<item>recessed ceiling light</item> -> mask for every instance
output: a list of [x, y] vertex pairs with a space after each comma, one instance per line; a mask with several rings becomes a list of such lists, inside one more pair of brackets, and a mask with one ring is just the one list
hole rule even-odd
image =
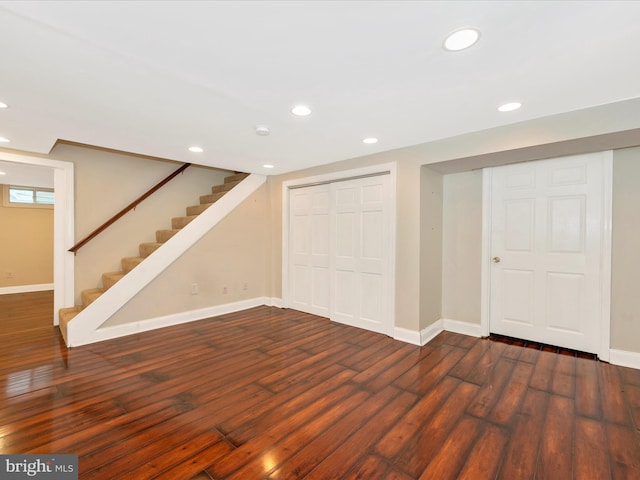
[[255, 129], [255, 133], [259, 136], [268, 136], [270, 135], [270, 131], [268, 126], [266, 125], [257, 125]]
[[192, 146], [191, 148], [190, 146], [188, 150], [195, 153], [202, 153], [203, 151], [203, 149], [201, 147], [197, 146]]
[[11, 142], [10, 141], [10, 140], [4, 137], [0, 137], [0, 142], [5, 143]]
[[4, 109], [9, 107], [8, 106], [6, 103], [0, 102], [0, 109]]
[[310, 114], [311, 110], [308, 106], [304, 105], [297, 105], [291, 109], [291, 113], [297, 116], [306, 116]]
[[374, 144], [378, 142], [378, 139], [374, 137], [370, 137], [363, 139], [363, 143], [368, 144]]
[[267, 169], [271, 169], [274, 168], [274, 165], [269, 164], [265, 164], [264, 163], [263, 168]]
[[502, 112], [506, 112], [513, 111], [519, 109], [522, 105], [521, 103], [517, 102], [511, 102], [502, 105], [498, 107], [498, 111]]
[[442, 46], [448, 51], [459, 51], [470, 47], [476, 43], [480, 36], [480, 32], [474, 28], [464, 28], [453, 32], [447, 36]]
[[2, 171], [0, 171], [0, 175], [6, 175], [6, 173]]

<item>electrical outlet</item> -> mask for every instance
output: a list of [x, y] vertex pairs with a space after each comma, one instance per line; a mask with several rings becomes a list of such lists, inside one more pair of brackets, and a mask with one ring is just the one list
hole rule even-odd
[[13, 278], [13, 273], [11, 272], [6, 272], [6, 278], [11, 279], [9, 278]]
[[198, 294], [199, 292], [199, 286], [197, 283], [193, 283], [191, 286], [191, 294], [194, 295]]
[[243, 290], [246, 291], [248, 290], [248, 282], [245, 282], [243, 285]]
[[222, 292], [223, 294], [227, 294], [228, 293], [228, 289], [227, 286], [223, 286], [222, 288]]

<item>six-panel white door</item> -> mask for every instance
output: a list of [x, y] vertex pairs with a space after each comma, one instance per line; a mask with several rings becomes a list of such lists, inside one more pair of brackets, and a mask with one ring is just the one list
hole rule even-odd
[[490, 328], [491, 332], [594, 353], [599, 351], [599, 330], [601, 315], [601, 272], [603, 229], [603, 158], [600, 153], [506, 166], [491, 169], [491, 247]]
[[292, 190], [290, 196], [290, 232], [289, 277], [291, 308], [320, 316], [329, 317], [329, 229], [330, 193], [329, 185], [320, 185]]
[[390, 271], [391, 241], [389, 189], [390, 183], [388, 174], [351, 180], [341, 181], [328, 184], [291, 189], [289, 212], [289, 307], [328, 318], [335, 321], [381, 333], [391, 334], [393, 329], [390, 307], [393, 288]]
[[388, 309], [390, 290], [387, 284], [389, 277], [388, 267], [390, 231], [387, 201], [389, 175], [382, 175], [357, 180], [340, 182], [332, 184], [333, 209], [331, 235], [331, 246], [333, 262], [331, 287], [331, 320], [381, 333], [390, 334], [392, 326], [388, 325], [391, 317]]

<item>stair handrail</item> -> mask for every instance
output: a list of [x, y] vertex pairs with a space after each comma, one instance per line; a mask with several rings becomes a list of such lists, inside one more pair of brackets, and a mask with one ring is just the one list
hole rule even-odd
[[185, 163], [180, 167], [131, 203], [113, 216], [83, 239], [70, 248], [68, 251], [76, 254], [79, 249], [131, 210], [136, 208], [139, 204], [175, 177], [191, 166], [191, 163]]

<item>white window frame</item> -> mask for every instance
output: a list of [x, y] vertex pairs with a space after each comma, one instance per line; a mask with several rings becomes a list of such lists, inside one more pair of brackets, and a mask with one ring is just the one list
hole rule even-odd
[[[5, 185], [5, 194], [3, 197], [3, 205], [9, 207], [19, 207], [54, 208], [55, 199], [53, 203], [37, 202], [37, 192], [54, 192], [54, 188], [47, 188], [31, 186], [13, 185]], [[11, 189], [27, 190], [32, 192], [33, 202], [16, 202], [11, 200]]]

